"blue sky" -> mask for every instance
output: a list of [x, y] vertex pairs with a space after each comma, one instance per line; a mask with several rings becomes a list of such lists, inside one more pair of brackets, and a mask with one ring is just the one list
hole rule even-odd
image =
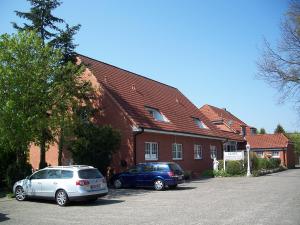
[[[286, 130], [291, 131], [299, 130], [299, 118], [292, 103], [278, 104], [279, 93], [263, 81], [256, 78], [257, 70], [255, 63], [260, 55], [264, 37], [274, 45], [280, 38], [280, 32], [279, 27], [288, 6], [288, 1], [260, 0], [230, 0], [189, 1], [169, 0], [159, 1], [134, 0], [120, 1], [111, 0], [103, 1], [66, 1], [55, 11], [55, 15], [64, 19], [71, 25], [79, 23], [83, 26], [74, 41], [79, 44], [77, 51], [82, 54], [89, 56], [176, 87], [192, 101], [198, 107], [208, 104], [227, 109], [248, 124], [259, 128], [263, 127], [271, 133], [279, 122]], [[14, 13], [14, 10], [29, 11], [29, 5], [26, 1], [16, 0], [0, 1], [0, 33], [14, 33], [10, 21], [22, 22]]]

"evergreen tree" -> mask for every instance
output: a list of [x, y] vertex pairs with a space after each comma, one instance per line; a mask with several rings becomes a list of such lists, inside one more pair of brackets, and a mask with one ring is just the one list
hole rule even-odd
[[[32, 6], [29, 12], [23, 12], [15, 11], [18, 16], [27, 20], [31, 23], [24, 23], [23, 26], [19, 26], [15, 23], [13, 23], [14, 28], [21, 30], [35, 30], [43, 41], [43, 44], [47, 43], [54, 48], [60, 50], [64, 56], [61, 61], [61, 64], [65, 65], [64, 70], [62, 70], [60, 76], [55, 76], [56, 82], [61, 82], [61, 87], [58, 91], [61, 95], [61, 99], [55, 102], [56, 105], [54, 113], [53, 111], [49, 114], [48, 110], [44, 112], [46, 116], [51, 117], [57, 116], [57, 122], [60, 129], [54, 130], [49, 130], [49, 124], [45, 124], [45, 127], [42, 128], [39, 140], [40, 150], [40, 169], [46, 166], [45, 154], [47, 146], [53, 139], [54, 135], [58, 136], [59, 144], [59, 151], [58, 164], [61, 165], [62, 151], [64, 147], [65, 131], [71, 120], [70, 113], [70, 108], [74, 108], [77, 103], [70, 98], [81, 98], [86, 93], [91, 91], [90, 85], [86, 82], [76, 82], [75, 80], [82, 71], [82, 66], [75, 65], [76, 57], [75, 50], [76, 46], [73, 42], [73, 38], [80, 28], [80, 24], [70, 27], [63, 19], [53, 16], [52, 11], [61, 5], [61, 2], [57, 0], [28, 0]], [[65, 30], [61, 29], [60, 28], [63, 23], [65, 26]], [[74, 81], [78, 85], [73, 85]], [[74, 65], [67, 65], [71, 63]]]
[[274, 132], [275, 133], [285, 133], [285, 131], [283, 127], [279, 124], [278, 124]]
[[266, 130], [263, 128], [261, 128], [259, 132], [259, 134], [266, 134]]

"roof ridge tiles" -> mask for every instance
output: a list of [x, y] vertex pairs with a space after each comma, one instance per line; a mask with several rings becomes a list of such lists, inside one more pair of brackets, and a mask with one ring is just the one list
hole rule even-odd
[[122, 68], [111, 64], [106, 62], [104, 62], [100, 60], [98, 60], [89, 56], [84, 55], [79, 53], [76, 53], [77, 55], [85, 57], [91, 60], [93, 60], [104, 64], [115, 68], [123, 71], [128, 72], [136, 76], [144, 78], [149, 80], [166, 86], [174, 89], [178, 90], [177, 88], [167, 84], [161, 82], [150, 78], [143, 75], [138, 74], [136, 73]]

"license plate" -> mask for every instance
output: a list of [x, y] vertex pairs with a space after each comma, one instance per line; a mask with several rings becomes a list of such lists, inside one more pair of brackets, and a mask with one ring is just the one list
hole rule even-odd
[[177, 179], [182, 180], [183, 178], [183, 176], [181, 175], [177, 177], [179, 178]]
[[91, 185], [91, 189], [93, 190], [100, 189], [101, 188], [101, 184], [96, 184], [98, 185]]

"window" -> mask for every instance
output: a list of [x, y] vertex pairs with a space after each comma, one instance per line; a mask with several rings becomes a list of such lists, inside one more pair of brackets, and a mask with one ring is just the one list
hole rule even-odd
[[174, 143], [172, 146], [172, 154], [173, 160], [181, 160], [182, 158], [182, 144], [180, 144]]
[[73, 178], [73, 171], [66, 170], [62, 170], [61, 174], [61, 178], [64, 179], [68, 179]]
[[203, 122], [202, 120], [201, 122], [201, 120], [197, 118], [193, 118], [194, 121], [196, 125], [200, 128], [204, 129], [208, 129], [208, 128]]
[[216, 146], [211, 145], [210, 147], [210, 151], [211, 159], [217, 158], [217, 150]]
[[272, 151], [272, 158], [279, 158], [279, 151]]
[[202, 146], [198, 144], [195, 144], [194, 147], [194, 159], [202, 159]]
[[227, 152], [233, 152], [237, 151], [237, 142], [233, 141], [228, 141], [228, 142], [224, 144], [224, 150]]
[[46, 179], [47, 174], [47, 170], [42, 170], [40, 171], [39, 171], [33, 174], [30, 179]]
[[150, 108], [151, 107], [146, 107], [146, 109], [153, 118], [158, 121], [166, 122], [170, 122], [158, 109]]
[[103, 177], [101, 173], [100, 173], [98, 169], [83, 169], [78, 171], [78, 177], [81, 179], [94, 179], [101, 178]]
[[256, 154], [259, 158], [263, 158], [264, 154], [263, 155], [263, 151], [257, 151]]
[[145, 145], [145, 160], [158, 160], [158, 143], [152, 142], [146, 142]]
[[61, 170], [48, 170], [48, 177], [46, 178], [51, 179], [60, 179], [61, 177]]
[[257, 129], [255, 128], [250, 128], [250, 131], [252, 135], [258, 134], [257, 133]]

